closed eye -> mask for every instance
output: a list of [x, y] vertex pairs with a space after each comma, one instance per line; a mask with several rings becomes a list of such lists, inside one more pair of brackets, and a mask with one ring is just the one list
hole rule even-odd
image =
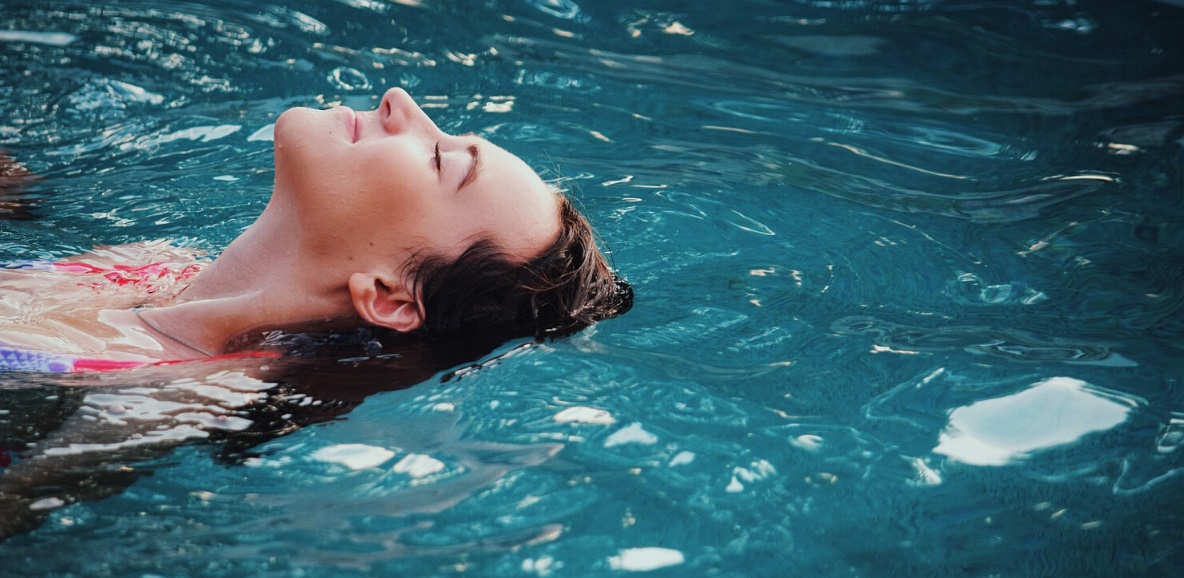
[[438, 173], [441, 169], [441, 162], [440, 147], [439, 142], [437, 142], [434, 149], [435, 155], [433, 161], [436, 167]]
[[481, 162], [480, 147], [476, 144], [471, 144], [468, 148], [471, 160], [468, 170], [462, 181], [458, 187], [458, 191], [463, 188], [474, 180], [478, 174], [481, 167]]

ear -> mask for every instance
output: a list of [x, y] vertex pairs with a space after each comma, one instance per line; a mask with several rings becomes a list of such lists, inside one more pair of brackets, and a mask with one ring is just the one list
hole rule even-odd
[[358, 273], [351, 274], [348, 284], [352, 303], [357, 313], [368, 323], [401, 332], [411, 332], [423, 326], [425, 316], [418, 295], [410, 290], [407, 283], [400, 279], [381, 273]]

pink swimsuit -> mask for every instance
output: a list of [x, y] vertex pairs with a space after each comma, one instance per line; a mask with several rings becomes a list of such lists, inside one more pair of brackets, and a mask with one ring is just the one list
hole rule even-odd
[[[181, 363], [257, 357], [270, 358], [280, 357], [277, 352], [247, 352], [214, 356], [207, 358], [154, 361], [124, 361], [94, 358], [85, 358], [69, 355], [19, 349], [0, 345], [0, 371], [27, 371], [56, 373], [90, 371], [110, 371]], [[10, 269], [28, 269], [100, 276], [107, 282], [120, 286], [136, 286], [148, 293], [156, 292], [171, 277], [178, 280], [190, 278], [203, 268], [198, 264], [189, 264], [178, 270], [169, 267], [166, 261], [137, 266], [123, 265], [101, 266], [79, 261], [22, 261], [4, 266]], [[91, 285], [97, 289], [105, 282], [96, 280]]]

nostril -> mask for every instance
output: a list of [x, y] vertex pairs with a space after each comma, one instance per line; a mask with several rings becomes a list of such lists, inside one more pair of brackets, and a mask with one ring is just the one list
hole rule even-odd
[[394, 117], [394, 111], [389, 99], [384, 98], [381, 103], [378, 109], [378, 117], [379, 123], [387, 133], [393, 133], [397, 131], [396, 119]]

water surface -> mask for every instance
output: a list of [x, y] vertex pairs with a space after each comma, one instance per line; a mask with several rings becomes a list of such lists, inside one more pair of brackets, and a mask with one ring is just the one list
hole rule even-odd
[[[82, 408], [143, 407], [152, 426], [181, 437], [171, 450], [121, 454], [85, 472], [106, 490], [63, 506], [45, 502], [46, 523], [0, 543], [1, 574], [17, 576], [521, 576], [595, 576], [650, 570], [656, 575], [778, 576], [999, 575], [1169, 575], [1184, 562], [1184, 390], [1180, 360], [1184, 333], [1184, 47], [1179, 40], [1184, 11], [1177, 2], [891, 0], [687, 2], [297, 0], [292, 2], [10, 2], [0, 7], [0, 145], [41, 177], [22, 193], [20, 220], [0, 220], [0, 260], [59, 257], [100, 244], [163, 238], [217, 252], [255, 218], [271, 192], [270, 124], [289, 105], [372, 107], [385, 86], [407, 87], [443, 128], [488, 136], [573, 191], [639, 295], [634, 311], [569, 338], [535, 346], [518, 341], [397, 370], [361, 345], [277, 385], [214, 372], [190, 382], [166, 375], [79, 391], [29, 376], [0, 376], [0, 426], [9, 445], [42, 436]], [[305, 419], [246, 409], [256, 392], [276, 407], [329, 400], [356, 391], [340, 409]], [[191, 403], [189, 422], [161, 408], [158, 392], [139, 404], [135, 387], [170, 391]], [[119, 480], [94, 473], [123, 467], [135, 472]]]

